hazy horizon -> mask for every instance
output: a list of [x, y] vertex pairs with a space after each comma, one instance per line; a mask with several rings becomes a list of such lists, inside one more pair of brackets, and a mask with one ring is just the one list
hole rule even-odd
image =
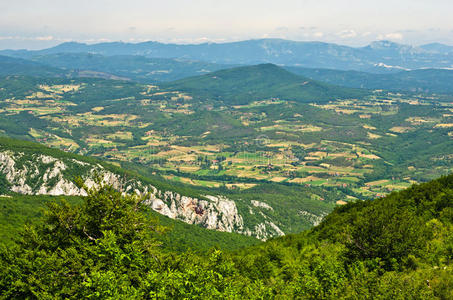
[[158, 42], [164, 44], [191, 45], [196, 45], [208, 43], [213, 43], [220, 44], [227, 43], [242, 42], [256, 40], [265, 40], [263, 39], [272, 40], [283, 40], [297, 42], [318, 43], [316, 42], [335, 44], [343, 46], [347, 46], [355, 48], [365, 47], [369, 45], [374, 42], [388, 41], [403, 45], [407, 45], [416, 47], [425, 45], [433, 43], [433, 44], [437, 43], [453, 47], [453, 45], [438, 42], [424, 43], [418, 45], [414, 45], [395, 41], [391, 41], [390, 39], [383, 39], [381, 40], [377, 39], [369, 42], [362, 45], [351, 45], [335, 42], [329, 42], [318, 40], [297, 40], [281, 38], [251, 38], [247, 39], [243, 39], [228, 41], [214, 41], [186, 42], [182, 41], [178, 42], [171, 42], [151, 40], [135, 41], [110, 40], [106, 41], [97, 41], [91, 42], [72, 40], [68, 40], [59, 42], [53, 45], [43, 47], [35, 48], [0, 48], [0, 50], [41, 50], [50, 48], [58, 46], [62, 44], [69, 43], [77, 43], [91, 45], [99, 44], [104, 43], [120, 43], [137, 44], [149, 42]]
[[179, 0], [157, 1], [131, 0], [126, 2], [114, 0], [100, 0], [94, 1], [82, 0], [71, 3], [54, 0], [17, 0], [13, 2], [0, 3], [0, 49], [39, 49], [51, 47], [69, 41], [92, 43], [117, 41], [130, 42], [156, 41], [167, 43], [190, 44], [208, 42], [228, 42], [252, 39], [271, 38], [279, 38], [298, 41], [318, 41], [351, 46], [363, 46], [377, 40], [388, 40], [402, 44], [419, 45], [436, 42], [453, 46], [453, 25], [450, 14], [453, 9], [453, 2], [448, 0], [423, 1], [419, 0], [404, 0], [398, 1], [382, 0], [378, 2], [351, 0], [340, 1], [332, 0], [289, 0], [277, 2], [268, 0], [259, 1], [255, 0], [221, 2], [209, 0]]

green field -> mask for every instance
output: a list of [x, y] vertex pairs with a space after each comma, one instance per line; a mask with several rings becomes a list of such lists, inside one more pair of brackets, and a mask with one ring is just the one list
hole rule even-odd
[[[237, 183], [275, 182], [334, 187], [350, 190], [352, 194], [359, 192], [364, 198], [380, 195], [407, 187], [410, 183], [426, 181], [453, 171], [451, 151], [453, 144], [453, 104], [430, 97], [378, 92], [360, 99], [348, 100], [331, 99], [328, 103], [307, 104], [287, 99], [273, 99], [254, 101], [244, 105], [230, 105], [222, 100], [211, 99], [196, 90], [185, 92], [128, 82], [93, 79], [30, 79], [17, 77], [0, 79], [0, 84], [6, 92], [0, 105], [0, 129], [5, 135], [32, 140], [67, 151], [94, 156], [121, 164], [130, 163], [160, 171], [172, 172], [174, 180], [203, 187], [232, 187]], [[370, 186], [365, 183], [378, 180], [390, 180], [393, 184]], [[29, 86], [29, 90], [22, 93], [13, 88], [19, 85]], [[196, 84], [203, 85], [204, 79]]]

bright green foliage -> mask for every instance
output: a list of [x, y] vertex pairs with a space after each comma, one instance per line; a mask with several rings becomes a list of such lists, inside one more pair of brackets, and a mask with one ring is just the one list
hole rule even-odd
[[109, 187], [103, 187], [98, 191], [91, 190], [81, 206], [73, 206], [65, 202], [50, 205], [42, 224], [27, 227], [15, 246], [2, 249], [0, 255], [0, 291], [4, 298], [28, 298], [165, 299], [292, 299], [451, 299], [453, 295], [453, 188], [453, 174], [428, 183], [414, 186], [405, 191], [372, 201], [351, 203], [338, 208], [313, 230], [272, 240], [234, 253], [228, 253], [214, 249], [204, 253], [183, 252], [175, 253], [164, 251], [157, 242], [157, 234], [165, 230], [145, 214], [140, 197], [124, 196]]
[[142, 212], [144, 208], [141, 198], [133, 196], [124, 197], [110, 187], [103, 187], [98, 191], [90, 190], [89, 194], [82, 206], [72, 206], [63, 200], [60, 204], [51, 203], [42, 224], [26, 228], [17, 246], [2, 252], [2, 289], [8, 288], [2, 293], [11, 298], [36, 296], [43, 299], [49, 295], [64, 297], [76, 294], [87, 296], [101, 296], [136, 295], [141, 283], [140, 278], [142, 273], [158, 264], [155, 234], [161, 231], [160, 227]]
[[[170, 250], [182, 252], [191, 249], [195, 251], [204, 251], [214, 247], [224, 250], [234, 250], [260, 243], [259, 239], [235, 233], [222, 232], [214, 230], [209, 230], [197, 225], [188, 224], [182, 221], [172, 219], [148, 209], [147, 211], [152, 218], [159, 219], [159, 224], [170, 229], [166, 234], [156, 236], [162, 244], [162, 248]], [[11, 198], [7, 197], [0, 197], [0, 241], [6, 244], [11, 244], [20, 232], [26, 223], [35, 223], [40, 222], [42, 215], [43, 208], [51, 202], [57, 201], [62, 197], [57, 197], [42, 195], [14, 195]], [[83, 200], [79, 197], [72, 197], [64, 196], [65, 200], [72, 204], [80, 204]]]

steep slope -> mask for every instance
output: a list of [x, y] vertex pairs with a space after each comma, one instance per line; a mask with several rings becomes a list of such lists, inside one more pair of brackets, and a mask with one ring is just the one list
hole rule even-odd
[[363, 91], [333, 86], [298, 76], [272, 64], [262, 64], [253, 66], [241, 67], [223, 70], [200, 76], [188, 78], [166, 84], [164, 87], [183, 91], [195, 95], [205, 97], [209, 99], [221, 101], [227, 104], [246, 104], [257, 100], [274, 99], [290, 100], [300, 102], [325, 102], [341, 98], [354, 98], [366, 95], [366, 91]]
[[[178, 219], [190, 224], [198, 224], [209, 229], [230, 232], [235, 232], [255, 236], [262, 239], [285, 234], [276, 224], [280, 224], [271, 209], [265, 208], [252, 204], [255, 200], [249, 201], [249, 214], [240, 214], [236, 202], [222, 195], [199, 194], [196, 190], [178, 188], [163, 182], [147, 179], [94, 159], [80, 156], [45, 147], [38, 144], [8, 139], [0, 137], [0, 193], [7, 193], [11, 192], [28, 195], [59, 195], [82, 196], [86, 195], [86, 191], [73, 183], [74, 177], [81, 177], [88, 187], [96, 186], [98, 177], [104, 184], [110, 184], [116, 189], [126, 193], [135, 193], [147, 196], [149, 206], [157, 212], [173, 219]], [[252, 220], [246, 219], [256, 213], [260, 215], [257, 221], [254, 215]]]
[[424, 69], [409, 71], [404, 71], [388, 74], [377, 74], [354, 71], [346, 71], [327, 69], [312, 69], [296, 67], [286, 67], [286, 69], [296, 74], [331, 84], [353, 88], [380, 89], [398, 91], [446, 94], [453, 94], [453, 70], [445, 69]]
[[452, 283], [453, 279], [452, 258], [453, 236], [453, 174], [427, 183], [413, 186], [404, 191], [371, 201], [360, 201], [340, 207], [326, 217], [319, 226], [308, 232], [282, 237], [243, 251], [237, 259], [238, 268], [249, 277], [269, 283], [274, 293], [284, 295], [288, 298], [317, 299], [363, 299], [367, 298], [392, 299], [450, 299], [453, 295]]
[[[188, 224], [181, 221], [172, 219], [151, 210], [148, 211], [151, 217], [159, 220], [159, 224], [168, 228], [170, 230], [164, 235], [160, 236], [160, 240], [163, 244], [164, 248], [170, 250], [184, 251], [188, 249], [199, 250], [206, 250], [212, 247], [218, 247], [225, 250], [234, 250], [243, 247], [259, 243], [260, 241], [254, 238], [239, 234], [206, 229], [200, 226]], [[49, 204], [60, 201], [63, 197], [58, 197], [39, 195], [25, 195], [15, 194], [7, 197], [0, 195], [0, 244], [11, 244], [18, 236], [21, 230], [26, 223], [33, 223], [37, 224], [43, 216], [42, 212]], [[78, 205], [84, 200], [80, 197], [73, 197], [65, 196], [64, 199], [75, 205]]]
[[208, 43], [193, 45], [166, 44], [155, 42], [147, 42], [134, 44], [118, 42], [95, 44], [91, 45], [78, 43], [65, 43], [52, 48], [36, 51], [21, 51], [5, 50], [0, 54], [29, 58], [36, 55], [63, 53], [93, 53], [111, 56], [116, 55], [138, 55], [157, 58], [179, 58], [225, 64], [249, 64], [269, 63], [316, 68], [330, 68], [346, 70], [354, 70], [380, 72], [389, 70], [380, 66], [392, 66], [392, 69], [444, 68], [449, 67], [453, 64], [453, 54], [443, 51], [433, 51], [432, 46], [426, 49], [384, 41], [375, 42], [366, 47], [358, 48], [319, 42], [305, 42], [276, 39], [260, 39], [226, 43]]

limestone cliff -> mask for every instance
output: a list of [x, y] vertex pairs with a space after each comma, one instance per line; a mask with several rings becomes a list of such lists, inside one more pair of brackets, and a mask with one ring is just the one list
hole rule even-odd
[[[247, 220], [239, 213], [235, 202], [221, 195], [205, 195], [199, 198], [186, 196], [170, 190], [160, 190], [153, 185], [133, 178], [127, 179], [123, 176], [115, 173], [99, 164], [93, 164], [72, 158], [64, 157], [56, 158], [48, 155], [38, 154], [26, 154], [19, 151], [5, 150], [0, 152], [0, 171], [10, 185], [9, 189], [13, 192], [30, 195], [65, 195], [84, 196], [87, 192], [74, 184], [73, 180], [77, 176], [81, 177], [87, 187], [94, 187], [96, 178], [100, 178], [104, 184], [108, 184], [125, 193], [134, 193], [142, 195], [146, 195], [147, 203], [154, 210], [173, 219], [178, 219], [190, 224], [198, 224], [209, 229], [230, 232], [235, 232], [253, 236], [264, 240], [271, 237], [285, 234], [277, 225], [275, 220], [271, 220], [263, 214], [263, 223], [247, 226]], [[261, 208], [273, 210], [268, 204], [252, 200], [250, 210]]]

